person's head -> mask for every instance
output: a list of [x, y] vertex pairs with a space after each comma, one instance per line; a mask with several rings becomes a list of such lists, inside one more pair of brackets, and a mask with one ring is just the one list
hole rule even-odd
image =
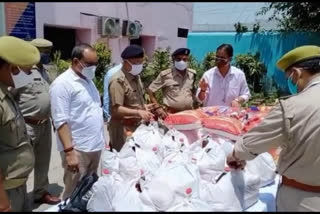
[[307, 45], [309, 46], [302, 46], [294, 49], [285, 54], [277, 63], [277, 65], [281, 70], [285, 72], [285, 74], [288, 79], [288, 86], [291, 93], [294, 94], [303, 90], [313, 76], [320, 74], [320, 46], [313, 46]]
[[33, 65], [37, 64], [40, 60], [40, 54], [37, 48], [31, 45], [30, 43], [18, 38], [11, 36], [2, 36], [0, 39], [0, 81], [4, 84], [15, 88], [19, 88], [24, 86], [32, 81], [31, 77], [25, 73], [29, 73]]
[[39, 64], [40, 66], [44, 64], [49, 64], [51, 60], [50, 57], [51, 52], [52, 48], [53, 45], [51, 41], [45, 39], [39, 38], [33, 39], [30, 43], [38, 49], [40, 53], [40, 57], [41, 56]]
[[123, 70], [135, 76], [139, 75], [143, 69], [144, 52], [143, 48], [137, 45], [131, 45], [127, 47], [126, 47], [121, 54], [121, 56], [123, 60]]
[[90, 45], [86, 44], [79, 44], [81, 45], [76, 45], [73, 49], [71, 54], [72, 64], [72, 68], [79, 76], [83, 78], [84, 77], [91, 80], [95, 77], [95, 72], [98, 61], [98, 57], [96, 51]]
[[222, 69], [229, 69], [230, 63], [232, 59], [233, 55], [233, 47], [229, 44], [223, 44], [219, 46], [216, 51], [216, 55], [215, 58], [217, 67], [221, 70]]
[[178, 71], [185, 71], [183, 70], [187, 69], [189, 60], [190, 49], [186, 48], [180, 48], [176, 50], [175, 50], [172, 55], [172, 59], [175, 67]]

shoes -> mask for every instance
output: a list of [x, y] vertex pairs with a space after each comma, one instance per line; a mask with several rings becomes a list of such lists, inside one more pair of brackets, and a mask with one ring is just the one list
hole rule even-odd
[[61, 199], [57, 198], [59, 197], [53, 196], [49, 193], [48, 192], [44, 194], [40, 199], [36, 200], [34, 200], [35, 203], [39, 203], [44, 204], [42, 203], [46, 204], [55, 205], [61, 202]]

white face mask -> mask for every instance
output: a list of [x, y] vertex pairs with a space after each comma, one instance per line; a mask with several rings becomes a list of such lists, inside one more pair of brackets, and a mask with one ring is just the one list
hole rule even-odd
[[186, 62], [182, 60], [180, 61], [175, 61], [175, 64], [174, 62], [176, 69], [177, 69], [182, 71], [186, 69], [188, 65], [187, 62]]
[[130, 72], [129, 70], [129, 73], [135, 76], [139, 75], [143, 69], [143, 64], [136, 64], [138, 65], [132, 64], [127, 60], [127, 61], [131, 66], [132, 67]]
[[22, 69], [18, 67], [19, 71], [19, 73], [15, 75], [11, 73], [11, 76], [14, 83], [14, 88], [20, 88], [25, 86], [33, 81], [33, 75], [27, 75]]
[[93, 65], [88, 67], [84, 67], [81, 62], [80, 63], [83, 68], [81, 72], [86, 78], [91, 80], [95, 78], [95, 76], [96, 66]]

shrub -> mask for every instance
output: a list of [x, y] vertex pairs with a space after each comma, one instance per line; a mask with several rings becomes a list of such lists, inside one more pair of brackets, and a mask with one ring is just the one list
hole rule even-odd
[[260, 92], [262, 87], [262, 84], [261, 79], [266, 72], [266, 66], [261, 62], [260, 61], [260, 55], [259, 53], [253, 54], [250, 53], [246, 54], [240, 54], [235, 57], [235, 66], [243, 70], [245, 74], [248, 85], [251, 91], [256, 92]]

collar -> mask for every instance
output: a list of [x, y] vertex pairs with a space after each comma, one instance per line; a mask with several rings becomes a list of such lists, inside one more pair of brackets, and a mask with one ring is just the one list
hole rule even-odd
[[220, 76], [218, 77], [225, 78], [229, 76], [229, 75], [232, 76], [234, 75], [234, 70], [233, 70], [231, 65], [225, 77], [223, 77], [219, 70], [219, 69], [216, 65], [215, 70], [215, 75]]
[[311, 88], [311, 85], [318, 83], [320, 83], [320, 75], [312, 79], [307, 83], [305, 87], [302, 91], [304, 91], [308, 89], [310, 86]]
[[1, 82], [0, 83], [0, 100], [3, 100], [7, 94], [8, 95], [8, 97], [10, 92], [8, 90], [8, 86]]
[[[173, 77], [178, 76], [179, 76], [183, 78], [185, 78], [185, 76], [183, 76], [178, 72], [180, 71], [176, 71], [178, 70], [173, 66], [172, 69], [172, 73]], [[186, 74], [184, 75], [188, 75], [188, 78], [192, 78], [192, 75], [190, 74], [191, 72], [190, 73], [187, 67], [186, 72]]]
[[73, 80], [75, 81], [80, 80], [85, 80], [81, 78], [72, 68], [71, 66], [66, 72], [69, 72], [71, 75]]
[[128, 81], [132, 81], [137, 79], [139, 75], [135, 76], [131, 74], [130, 73], [125, 71], [121, 69], [121, 71], [125, 76], [128, 80]]

